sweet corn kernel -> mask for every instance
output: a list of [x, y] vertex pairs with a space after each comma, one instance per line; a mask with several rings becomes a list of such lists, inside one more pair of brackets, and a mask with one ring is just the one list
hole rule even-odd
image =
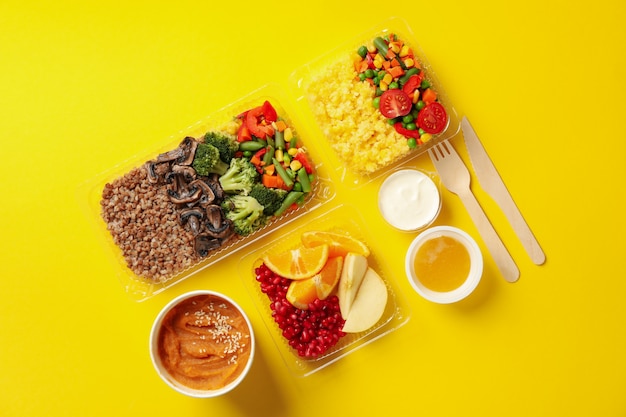
[[387, 73], [386, 73], [382, 81], [384, 81], [388, 86], [393, 80], [393, 76], [391, 74]]
[[415, 64], [413, 59], [411, 58], [407, 58], [403, 61], [406, 67], [409, 68], [413, 67], [414, 65]]
[[282, 161], [284, 155], [283, 150], [279, 149], [276, 149], [274, 156], [278, 161]]
[[387, 91], [388, 89], [388, 84], [383, 80], [381, 80], [379, 84], [379, 87], [381, 91]]
[[431, 140], [432, 136], [432, 135], [428, 133], [424, 133], [424, 134], [420, 136], [421, 141], [424, 143], [425, 143]]
[[400, 57], [404, 57], [408, 55], [409, 53], [409, 47], [407, 45], [403, 45], [400, 51]]
[[289, 147], [288, 154], [293, 157], [294, 156], [298, 153], [298, 148], [292, 147], [290, 149]]
[[372, 53], [377, 51], [377, 49], [373, 44], [373, 43], [367, 45], [367, 49], [369, 53]]
[[284, 131], [284, 139], [287, 143], [288, 142], [293, 138], [293, 132], [291, 128], [292, 127], [287, 127]]
[[416, 89], [413, 94], [412, 101], [414, 104], [418, 102], [420, 97], [420, 93], [419, 89]]
[[396, 42], [390, 42], [389, 44], [389, 48], [395, 53], [397, 54], [398, 53], [401, 51], [400, 45]]
[[374, 62], [374, 66], [378, 69], [382, 68], [382, 60], [378, 60], [374, 59], [373, 64]]
[[300, 161], [296, 160], [292, 160], [289, 166], [294, 171], [298, 171], [301, 167], [302, 169], [302, 164]]

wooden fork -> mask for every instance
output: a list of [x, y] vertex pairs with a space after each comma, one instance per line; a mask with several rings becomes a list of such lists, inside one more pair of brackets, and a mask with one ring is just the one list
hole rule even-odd
[[477, 201], [470, 188], [470, 172], [452, 145], [446, 140], [436, 145], [429, 150], [429, 154], [433, 163], [436, 168], [445, 187], [460, 198], [478, 230], [489, 251], [505, 280], [509, 282], [516, 282], [519, 278], [519, 270], [513, 259]]

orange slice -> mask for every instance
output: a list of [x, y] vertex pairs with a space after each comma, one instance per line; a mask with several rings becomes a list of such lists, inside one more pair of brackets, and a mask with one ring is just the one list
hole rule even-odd
[[343, 257], [337, 256], [338, 257], [329, 258], [327, 262], [320, 272], [313, 277], [317, 290], [317, 297], [321, 300], [325, 300], [333, 291], [337, 285], [340, 279], [343, 265]]
[[307, 310], [310, 303], [312, 303], [317, 297], [317, 287], [313, 277], [308, 279], [296, 280], [291, 281], [286, 294], [286, 299], [295, 307], [303, 310]]
[[329, 246], [323, 244], [312, 248], [300, 247], [283, 252], [277, 253], [268, 253], [262, 259], [266, 266], [274, 273], [285, 278], [296, 280], [310, 278], [322, 270], [328, 259], [329, 251]]
[[370, 252], [369, 248], [365, 245], [365, 243], [346, 234], [324, 231], [309, 231], [302, 234], [301, 239], [305, 247], [310, 248], [325, 244], [329, 246], [329, 256], [332, 257], [340, 256], [344, 257], [349, 252], [357, 253], [366, 257], [369, 256]]

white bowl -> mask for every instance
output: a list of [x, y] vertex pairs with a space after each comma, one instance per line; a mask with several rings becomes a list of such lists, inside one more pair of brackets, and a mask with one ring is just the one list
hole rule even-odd
[[[405, 258], [405, 266], [406, 274], [411, 285], [421, 296], [428, 300], [436, 303], [445, 304], [457, 302], [465, 298], [472, 293], [480, 281], [483, 270], [483, 259], [481, 251], [475, 240], [463, 230], [450, 226], [437, 226], [426, 230], [418, 235], [410, 245]], [[425, 286], [416, 274], [414, 268], [414, 262], [416, 254], [422, 245], [429, 240], [443, 236], [447, 236], [455, 239], [464, 245], [468, 252], [470, 260], [470, 265], [468, 274], [462, 284], [454, 289], [445, 292], [435, 291]]]
[[439, 189], [437, 185], [430, 176], [420, 170], [406, 168], [395, 171], [384, 180], [380, 187], [378, 195], [378, 205], [380, 213], [387, 222], [396, 229], [407, 232], [415, 232], [423, 229], [431, 224], [439, 214], [441, 206], [441, 199]]
[[[179, 296], [170, 301], [160, 312], [157, 316], [153, 324], [150, 335], [150, 353], [152, 362], [158, 374], [163, 380], [169, 386], [180, 393], [193, 397], [200, 398], [205, 398], [216, 397], [225, 394], [235, 388], [244, 380], [250, 369], [252, 364], [255, 352], [255, 338], [253, 329], [248, 317], [241, 307], [231, 299], [224, 295], [213, 291], [205, 290], [198, 290], [186, 293]], [[245, 344], [249, 352], [249, 356], [246, 362], [237, 365], [241, 367], [239, 375], [233, 380], [222, 386], [211, 389], [201, 389], [189, 387], [178, 380], [167, 370], [159, 353], [160, 333], [162, 326], [164, 320], [172, 309], [178, 306], [182, 306], [186, 302], [194, 302], [191, 299], [206, 296], [213, 297], [231, 305], [241, 314], [249, 332], [249, 337], [244, 337], [241, 344], [243, 350]], [[236, 362], [235, 352], [229, 353], [231, 361]], [[220, 314], [216, 314], [211, 317], [220, 319]], [[208, 311], [207, 316], [211, 315], [211, 310], [207, 309]], [[200, 316], [205, 315], [198, 310]], [[218, 309], [223, 308], [219, 304]], [[207, 341], [203, 337], [202, 342]], [[231, 358], [235, 355], [235, 359]]]

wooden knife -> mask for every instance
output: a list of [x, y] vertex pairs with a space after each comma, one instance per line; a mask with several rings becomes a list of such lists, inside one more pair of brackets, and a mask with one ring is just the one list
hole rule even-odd
[[470, 159], [479, 182], [481, 186], [499, 206], [505, 215], [534, 264], [540, 265], [544, 263], [546, 259], [545, 255], [537, 240], [520, 212], [493, 163], [487, 153], [484, 147], [467, 118], [463, 117], [461, 124], [463, 135]]

